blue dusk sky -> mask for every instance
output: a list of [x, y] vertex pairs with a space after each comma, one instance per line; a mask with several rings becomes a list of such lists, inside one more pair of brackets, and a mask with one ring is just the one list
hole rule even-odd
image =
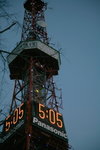
[[[48, 3], [48, 9], [45, 14], [46, 21], [47, 27], [48, 35], [51, 39], [50, 43], [57, 49], [61, 51], [61, 65], [59, 75], [56, 80], [59, 88], [62, 88], [63, 101], [63, 105], [64, 109], [62, 111], [70, 146], [71, 145], [73, 150], [100, 150], [100, 0], [46, 0]], [[6, 50], [11, 51], [16, 45], [16, 43], [20, 41], [21, 29], [19, 26], [15, 26], [10, 30], [3, 34], [0, 38], [3, 39], [1, 47]], [[20, 22], [21, 27], [23, 23], [23, 16], [24, 12], [23, 5], [24, 0], [8, 0], [9, 4], [8, 11], [15, 14], [10, 21], [17, 20]], [[13, 87], [9, 86], [11, 81], [6, 77], [2, 91], [0, 95], [3, 99], [2, 103], [1, 101], [2, 107], [7, 104], [11, 99]], [[2, 22], [1, 27], [6, 26], [6, 22]], [[3, 88], [7, 85], [8, 88]], [[5, 90], [7, 96], [5, 96]], [[9, 100], [6, 98], [9, 97]]]

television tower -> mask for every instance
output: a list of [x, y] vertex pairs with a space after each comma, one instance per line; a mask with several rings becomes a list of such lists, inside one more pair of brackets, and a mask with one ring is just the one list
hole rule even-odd
[[[58, 74], [59, 69], [61, 61], [60, 60], [60, 55], [58, 51], [50, 46], [46, 29], [46, 25], [45, 20], [44, 13], [47, 8], [47, 4], [42, 0], [27, 0], [24, 4], [25, 11], [23, 25], [21, 40], [19, 44], [15, 48], [8, 56], [7, 58], [10, 71], [10, 78], [15, 81], [14, 89], [12, 99], [10, 110], [8, 117], [5, 119], [4, 123], [3, 130], [0, 136], [0, 150], [18, 150], [16, 149], [23, 150], [69, 150], [68, 140], [64, 124], [63, 117], [59, 110], [62, 106], [61, 89], [56, 88], [55, 81], [54, 83], [53, 77]], [[61, 93], [58, 95], [56, 94]]]

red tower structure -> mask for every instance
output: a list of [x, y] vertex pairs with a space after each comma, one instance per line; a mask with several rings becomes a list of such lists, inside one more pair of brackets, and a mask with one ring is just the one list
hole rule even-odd
[[21, 41], [13, 51], [9, 54], [7, 58], [10, 71], [10, 76], [11, 80], [15, 80], [14, 90], [9, 115], [5, 120], [4, 123], [3, 131], [1, 135], [0, 143], [0, 150], [4, 149], [6, 150], [10, 149], [28, 150], [68, 150], [68, 141], [65, 128], [62, 114], [59, 111], [59, 107], [62, 107], [61, 93], [59, 96], [55, 95], [59, 93], [55, 91], [59, 89], [57, 89], [54, 82], [53, 77], [58, 74], [59, 67], [61, 62], [60, 61], [60, 55], [58, 51], [53, 48], [49, 46], [49, 43], [46, 28], [44, 13], [47, 7], [47, 4], [41, 0], [27, 0], [24, 4], [25, 12], [23, 26]]

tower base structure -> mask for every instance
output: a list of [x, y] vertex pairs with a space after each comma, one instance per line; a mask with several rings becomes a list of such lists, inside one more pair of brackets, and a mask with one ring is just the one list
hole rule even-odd
[[[57, 112], [52, 109], [48, 108], [42, 104], [40, 103], [32, 102], [32, 115], [31, 122], [27, 127], [27, 121], [28, 123], [27, 116], [27, 111], [26, 107], [27, 107], [25, 103], [21, 104], [18, 108], [14, 110], [13, 114], [8, 116], [5, 121], [3, 129], [3, 131], [0, 135], [0, 150], [43, 150], [68, 150], [69, 148], [68, 141], [64, 124], [62, 114], [61, 114]], [[30, 128], [30, 126], [32, 127], [31, 130], [31, 132], [28, 132]]]
[[[68, 145], [67, 141], [64, 141], [56, 137], [51, 134], [48, 134], [48, 133], [41, 130], [35, 127], [32, 128], [33, 132], [31, 136], [32, 136], [31, 139], [30, 146], [29, 150], [68, 150]], [[0, 143], [0, 150], [26, 150], [25, 146], [26, 140], [25, 128], [24, 125], [21, 127], [14, 133], [2, 143]]]

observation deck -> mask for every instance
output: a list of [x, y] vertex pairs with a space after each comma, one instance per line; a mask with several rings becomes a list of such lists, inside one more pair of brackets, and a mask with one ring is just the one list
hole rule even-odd
[[44, 65], [44, 67], [49, 69], [52, 70], [53, 75], [57, 75], [58, 73], [59, 68], [61, 63], [60, 56], [60, 52], [55, 49], [47, 45], [40, 41], [34, 40], [35, 41], [31, 40], [33, 41], [29, 40], [31, 41], [24, 41], [19, 43], [16, 47], [11, 53], [11, 54], [8, 55], [7, 59], [10, 71], [10, 78], [13, 79], [22, 79], [22, 75], [25, 68], [26, 65], [27, 67], [30, 58], [31, 56], [34, 60], [38, 60], [43, 67]]

